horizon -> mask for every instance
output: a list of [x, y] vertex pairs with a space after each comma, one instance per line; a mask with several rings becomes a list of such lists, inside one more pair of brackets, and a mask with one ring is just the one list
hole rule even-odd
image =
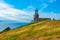
[[[57, 20], [60, 20], [60, 0], [0, 0], [0, 23], [30, 23], [31, 21], [32, 19], [33, 21], [33, 16], [35, 13], [35, 9], [38, 9], [39, 11], [39, 18], [49, 18], [53, 19], [53, 18]], [[0, 26], [0, 31], [1, 29], [2, 28], [2, 29], [6, 27], [1, 27]]]

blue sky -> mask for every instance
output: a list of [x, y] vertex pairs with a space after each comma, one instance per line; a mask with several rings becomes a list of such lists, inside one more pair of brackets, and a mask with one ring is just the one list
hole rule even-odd
[[[45, 17], [49, 18], [54, 19], [52, 18], [59, 19], [60, 19], [59, 16], [60, 18], [60, 0], [0, 0], [0, 21], [4, 22], [29, 22], [33, 19], [34, 11], [36, 8], [40, 11], [39, 12], [40, 18], [47, 18]], [[9, 21], [7, 21], [7, 20], [8, 20]]]
[[39, 8], [40, 9], [45, 3], [45, 7], [47, 4], [48, 8], [47, 6], [43, 11], [45, 12], [49, 12], [53, 11], [57, 13], [60, 13], [60, 0], [6, 0], [6, 2], [10, 4], [15, 6], [15, 8], [19, 9], [23, 9], [28, 7], [29, 6], [33, 6], [35, 8]]

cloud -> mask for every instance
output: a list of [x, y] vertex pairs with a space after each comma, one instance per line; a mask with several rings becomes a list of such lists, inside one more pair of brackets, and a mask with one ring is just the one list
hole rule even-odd
[[[27, 11], [26, 13], [26, 11], [14, 8], [15, 7], [6, 3], [1, 0], [0, 1], [0, 17], [1, 19], [0, 20], [15, 20], [21, 22], [27, 22], [27, 20], [31, 20], [28, 18], [30, 17], [28, 13]], [[23, 20], [22, 21], [22, 19], [23, 19]]]
[[34, 19], [33, 18], [33, 14], [34, 16], [35, 10], [36, 8], [30, 5], [31, 6], [27, 6], [24, 10], [23, 8], [23, 11], [28, 12], [29, 16], [30, 16], [30, 20]]
[[53, 19], [53, 18], [57, 20], [60, 19], [59, 17], [60, 15], [59, 13], [50, 12], [46, 13], [40, 11], [39, 14], [40, 18], [49, 18]]
[[48, 0], [47, 2], [54, 3], [52, 2], [56, 2], [56, 0]]
[[[47, 13], [48, 12], [44, 12], [42, 11], [43, 9], [48, 7], [48, 4], [44, 3], [43, 2], [41, 9], [39, 9], [39, 17], [42, 18], [49, 18], [53, 19], [54, 18], [58, 20], [59, 18], [60, 20], [59, 15], [60, 17], [60, 13], [56, 13], [52, 11]], [[24, 10], [27, 11], [29, 10], [30, 16], [33, 16], [31, 17], [33, 20], [34, 11], [35, 13], [35, 8], [33, 6], [29, 6]], [[31, 10], [33, 11], [30, 11]]]
[[22, 10], [29, 12], [31, 14], [32, 14], [31, 11], [32, 13], [35, 9], [36, 8], [32, 6], [28, 6], [24, 9]]
[[[30, 22], [33, 18], [34, 13], [35, 9], [36, 8], [32, 6], [28, 6], [24, 9], [23, 10], [17, 9], [12, 5], [5, 3], [5, 1], [1, 0], [0, 1], [0, 20], [12, 20], [20, 22]], [[48, 7], [48, 4], [44, 3], [43, 2], [41, 9], [40, 8], [39, 13], [40, 17], [44, 18], [45, 17], [54, 18], [59, 19], [60, 14], [59, 14], [52, 12], [48, 13], [44, 13], [42, 10], [47, 7]], [[54, 2], [54, 1], [53, 0], [53, 2]]]
[[41, 7], [40, 11], [44, 10], [43, 9], [48, 7], [48, 4], [44, 3], [41, 5]]
[[53, 3], [57, 1], [58, 0], [37, 0], [41, 2]]
[[41, 4], [40, 7], [41, 7], [40, 10], [41, 11], [50, 6], [48, 5], [51, 3], [57, 2], [56, 1], [58, 0], [36, 0], [42, 3], [39, 4]]

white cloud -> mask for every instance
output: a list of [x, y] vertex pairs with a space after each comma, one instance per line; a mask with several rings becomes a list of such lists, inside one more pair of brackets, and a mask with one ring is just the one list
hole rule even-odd
[[[0, 20], [15, 20], [21, 22], [25, 22], [30, 21], [33, 17], [34, 12], [35, 8], [33, 6], [29, 6], [26, 8], [22, 10], [21, 10], [14, 8], [14, 6], [8, 4], [2, 1], [0, 1]], [[47, 13], [43, 13], [42, 10], [47, 7], [48, 7], [48, 4], [44, 3], [43, 2], [42, 7], [39, 11], [41, 11], [39, 13], [40, 17], [46, 17], [59, 19], [60, 14], [57, 14], [53, 12]]]
[[45, 3], [44, 3], [41, 5], [45, 8], [49, 5]]
[[50, 5], [47, 3], [53, 3], [57, 1], [58, 0], [36, 0], [42, 2], [40, 6], [41, 6], [40, 12], [41, 11], [48, 7]]
[[0, 2], [4, 2], [4, 0], [0, 0]]
[[[28, 13], [28, 12], [14, 8], [15, 7], [6, 3], [1, 0], [0, 1], [0, 15], [1, 19], [0, 20], [15, 20], [23, 22], [24, 22], [28, 21], [26, 19], [30, 20], [29, 19], [29, 17], [30, 17]], [[22, 20], [23, 18], [24, 20], [25, 21]], [[22, 16], [21, 17], [21, 15], [22, 15]], [[24, 17], [24, 15], [25, 15], [25, 16]]]
[[41, 2], [46, 2], [53, 3], [57, 1], [58, 0], [37, 0]]
[[56, 13], [52, 12], [45, 13], [40, 11], [39, 14], [40, 18], [49, 18], [54, 19], [52, 18], [58, 19], [60, 19], [59, 17], [60, 15], [60, 13]]
[[48, 4], [44, 3], [40, 6], [42, 6], [40, 10], [41, 11], [45, 8], [49, 7], [48, 6]]
[[32, 12], [36, 9], [32, 6], [28, 6], [24, 9], [23, 10], [28, 12], [32, 14], [31, 12]]
[[33, 18], [34, 13], [36, 8], [32, 6], [27, 6], [27, 8], [23, 9], [23, 11], [28, 12], [29, 16], [30, 16], [30, 20], [34, 19]]
[[54, 3], [52, 2], [56, 2], [56, 0], [48, 0], [47, 2]]
[[[45, 13], [42, 11], [43, 9], [48, 7], [48, 4], [44, 3], [43, 2], [41, 9], [39, 10], [39, 14], [40, 18], [49, 18], [54, 19], [52, 18], [58, 19], [60, 19], [59, 17], [60, 15], [60, 13], [54, 13], [53, 11], [46, 13], [48, 12]], [[35, 15], [34, 14], [35, 8], [32, 6], [28, 6], [25, 10], [28, 11], [29, 10], [30, 11], [30, 7], [32, 9], [32, 13], [29, 15], [31, 16]], [[29, 13], [30, 13], [31, 12], [29, 12]], [[32, 18], [33, 18], [34, 17], [32, 17]], [[28, 10], [27, 10], [27, 9], [28, 9]]]

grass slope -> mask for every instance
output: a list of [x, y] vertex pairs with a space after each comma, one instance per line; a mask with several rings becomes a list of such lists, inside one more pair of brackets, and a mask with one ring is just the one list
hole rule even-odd
[[5, 32], [1, 34], [0, 35], [0, 40], [58, 40], [59, 39], [60, 40], [60, 21], [56, 20], [51, 20], [53, 21], [44, 21], [33, 24], [28, 25], [23, 27], [12, 30]]

